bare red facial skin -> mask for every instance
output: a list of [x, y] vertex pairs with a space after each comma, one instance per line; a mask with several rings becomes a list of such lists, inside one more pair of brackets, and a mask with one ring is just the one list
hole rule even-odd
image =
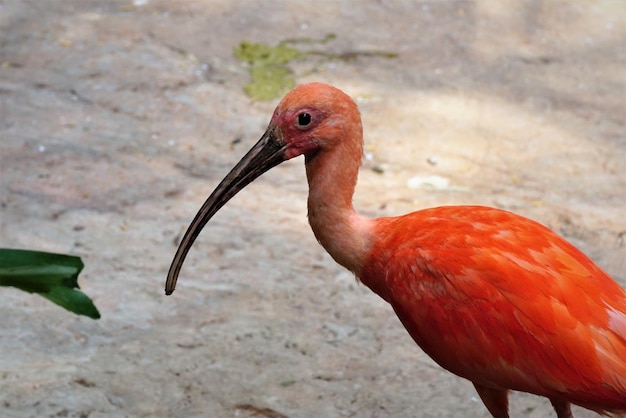
[[280, 137], [286, 146], [284, 157], [290, 159], [298, 156], [313, 153], [319, 148], [321, 144], [320, 139], [317, 134], [320, 129], [316, 129], [326, 121], [326, 114], [319, 109], [311, 108], [288, 109], [281, 112], [279, 107], [277, 108], [272, 119], [272, 124], [275, 125], [275, 133], [276, 137]]

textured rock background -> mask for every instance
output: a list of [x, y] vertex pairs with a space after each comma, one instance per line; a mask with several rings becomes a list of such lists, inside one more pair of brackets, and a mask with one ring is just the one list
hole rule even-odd
[[[626, 277], [626, 47], [626, 10], [621, 0], [557, 1], [486, 0], [426, 2], [398, 1], [200, 1], [0, 0], [0, 245], [81, 255], [87, 267], [79, 281], [103, 314], [99, 322], [74, 316], [38, 297], [3, 287], [0, 318], [0, 417], [454, 417], [487, 416], [470, 383], [445, 372], [420, 351], [400, 325], [390, 308], [335, 264], [316, 243], [306, 221], [306, 186], [301, 159], [289, 162], [267, 174], [229, 204], [205, 230], [189, 256], [176, 293], [168, 299], [162, 294], [165, 274], [181, 233], [211, 190], [263, 131], [276, 103], [251, 102], [241, 91], [248, 78], [247, 69], [233, 57], [233, 48], [243, 40], [275, 44], [285, 38], [338, 36], [323, 47], [334, 53], [370, 50], [397, 52], [398, 58], [360, 57], [353, 61], [301, 61], [294, 66], [298, 82], [317, 80], [333, 83], [356, 98], [363, 114], [367, 151], [355, 202], [364, 213], [374, 216], [391, 215], [442, 204], [485, 204], [512, 210], [547, 224], [583, 250], [623, 284]], [[551, 417], [548, 401], [518, 393], [511, 398], [512, 417]], [[594, 415], [577, 409], [577, 418]]]

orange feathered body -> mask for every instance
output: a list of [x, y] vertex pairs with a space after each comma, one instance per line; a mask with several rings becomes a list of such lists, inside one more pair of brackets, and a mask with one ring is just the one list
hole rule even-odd
[[376, 219], [373, 244], [359, 277], [361, 281], [391, 304], [407, 330], [424, 351], [443, 367], [485, 388], [518, 390], [571, 402], [600, 412], [626, 410], [626, 292], [600, 268], [581, 252], [549, 229], [533, 221], [505, 211], [485, 207], [451, 206], [423, 210], [395, 218]]
[[309, 191], [308, 208], [309, 223], [317, 239], [337, 262], [357, 274], [361, 281], [391, 304], [403, 324], [421, 348], [443, 367], [471, 381], [493, 418], [508, 418], [508, 389], [519, 390], [547, 397], [559, 418], [572, 418], [570, 402], [609, 415], [626, 411], [626, 292], [590, 259], [549, 229], [533, 221], [502, 210], [472, 206], [443, 207], [424, 210], [394, 218], [369, 219], [358, 214], [353, 208], [352, 200], [363, 149], [361, 119], [356, 105], [343, 91], [322, 83], [311, 83], [294, 88], [278, 105], [264, 134], [215, 189], [200, 209], [183, 237], [168, 273], [166, 294], [173, 292], [185, 255], [203, 227], [230, 198], [264, 172], [290, 158], [304, 154]]

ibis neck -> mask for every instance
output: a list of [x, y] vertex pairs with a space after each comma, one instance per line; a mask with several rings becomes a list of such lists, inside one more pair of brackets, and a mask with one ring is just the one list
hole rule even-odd
[[[322, 150], [314, 156], [306, 158], [306, 172], [309, 185], [308, 212], [309, 223], [318, 241], [337, 262], [358, 275], [371, 246], [371, 220], [360, 216], [353, 208], [352, 200], [356, 184], [360, 164], [361, 146], [356, 150], [346, 150], [334, 149], [328, 152]], [[345, 158], [346, 154], [355, 155], [353, 159]]]

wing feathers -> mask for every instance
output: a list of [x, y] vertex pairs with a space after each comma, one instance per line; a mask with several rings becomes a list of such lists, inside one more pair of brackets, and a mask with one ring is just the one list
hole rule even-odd
[[377, 235], [380, 239], [375, 243], [360, 279], [391, 303], [406, 328], [420, 346], [445, 368], [483, 386], [515, 389], [555, 398], [573, 396], [572, 402], [604, 409], [603, 404], [626, 409], [626, 294], [620, 286], [577, 249], [544, 226], [508, 212], [478, 207], [449, 207], [425, 210], [402, 217], [379, 220]]

